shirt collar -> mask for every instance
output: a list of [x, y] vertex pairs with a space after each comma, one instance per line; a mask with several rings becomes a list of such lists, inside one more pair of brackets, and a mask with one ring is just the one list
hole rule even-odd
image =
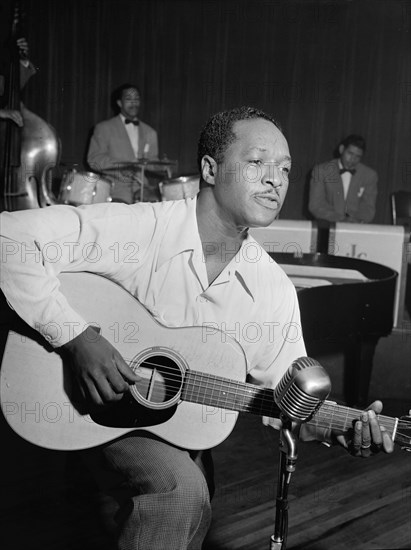
[[[174, 206], [174, 210], [170, 220], [173, 225], [169, 232], [166, 226], [164, 237], [162, 241], [157, 260], [156, 270], [160, 269], [162, 265], [180, 253], [187, 251], [193, 251], [201, 248], [201, 242], [198, 230], [196, 212], [197, 197], [192, 199], [176, 202]], [[249, 233], [244, 240], [240, 249], [237, 254], [224, 270], [230, 270], [249, 296], [254, 300], [254, 296], [258, 290], [257, 269], [260, 254], [266, 255], [265, 251], [255, 240]], [[225, 281], [218, 278], [219, 284]]]

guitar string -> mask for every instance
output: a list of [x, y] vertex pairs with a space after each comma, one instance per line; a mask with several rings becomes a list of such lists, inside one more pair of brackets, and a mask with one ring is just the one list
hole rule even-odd
[[[224, 403], [221, 403], [221, 395], [208, 395], [208, 403], [213, 404], [237, 408], [248, 411], [253, 410], [257, 412], [265, 412], [269, 414], [273, 412], [272, 410], [275, 406], [273, 396], [266, 397], [257, 394], [265, 389], [263, 388], [252, 388], [252, 392], [247, 386], [243, 387], [236, 382], [235, 395], [231, 392], [227, 391], [227, 381], [220, 381], [225, 384], [223, 386]], [[203, 402], [207, 392], [221, 389], [216, 386], [215, 381], [220, 382], [215, 376], [213, 385], [204, 387], [196, 386], [195, 380], [188, 380], [185, 386], [185, 397], [192, 400], [194, 399], [194, 392], [196, 389], [196, 398]], [[344, 423], [349, 419], [350, 415], [347, 416], [347, 411], [343, 411], [341, 418]], [[238, 397], [247, 397], [248, 402], [238, 403]], [[190, 372], [192, 378], [204, 378], [204, 376]], [[351, 413], [352, 419], [358, 418], [360, 411]], [[339, 420], [335, 412], [335, 406], [332, 409], [332, 416], [335, 420]], [[239, 389], [243, 391], [246, 390], [246, 394], [239, 393]], [[211, 377], [206, 377], [208, 383]], [[202, 395], [203, 399], [201, 399], [201, 390], [203, 390]], [[253, 398], [252, 402], [249, 401]]]
[[[194, 398], [194, 390], [197, 390], [197, 398], [200, 398], [200, 390], [206, 391], [223, 390], [225, 405], [238, 405], [238, 397], [242, 397], [240, 392], [245, 392], [242, 396], [248, 398], [249, 401], [251, 397], [260, 402], [259, 408], [252, 404], [247, 408], [257, 408], [263, 409], [264, 404], [268, 404], [270, 409], [266, 412], [270, 412], [273, 405], [273, 397], [260, 396], [255, 394], [268, 389], [266, 388], [255, 387], [246, 383], [215, 376], [216, 375], [205, 375], [196, 371], [190, 371], [186, 374], [190, 377], [186, 382], [185, 387], [185, 393], [188, 394], [188, 390], [191, 389], [191, 398]], [[236, 386], [234, 390], [235, 396], [227, 390], [227, 384], [232, 384]], [[147, 361], [147, 364], [159, 367], [163, 370], [167, 370], [168, 367]], [[206, 388], [204, 384], [197, 386], [192, 378], [199, 379], [206, 382]], [[174, 378], [180, 380], [181, 378], [181, 373], [178, 373]], [[209, 396], [210, 399], [218, 400], [218, 396]], [[163, 378], [167, 381], [167, 375]], [[169, 381], [174, 379], [170, 376]], [[354, 416], [358, 417], [359, 412]], [[230, 404], [228, 399], [232, 399]], [[253, 391], [254, 395], [250, 395]], [[245, 403], [242, 405], [250, 405]]]
[[[224, 403], [222, 405], [218, 396], [208, 396], [209, 405], [214, 398], [215, 404], [220, 404], [222, 408], [230, 406], [245, 411], [251, 412], [272, 414], [274, 407], [278, 411], [272, 397], [267, 397], [256, 394], [270, 389], [265, 388], [255, 387], [247, 383], [202, 373], [195, 371], [190, 371], [186, 373], [190, 378], [185, 385], [186, 395], [191, 384], [191, 399], [194, 399], [193, 390], [197, 390], [197, 399], [200, 399], [200, 390], [210, 391], [218, 390], [223, 391], [224, 397]], [[362, 411], [348, 408], [337, 404], [327, 404], [325, 401], [311, 422], [328, 428], [330, 421], [336, 426], [338, 422], [343, 428], [347, 427], [347, 422], [351, 423], [358, 419], [361, 415]], [[174, 374], [172, 367], [147, 361], [144, 364], [157, 367], [163, 371], [167, 369], [171, 371], [172, 376], [168, 376], [168, 380], [181, 380], [182, 373]], [[395, 423], [395, 419], [378, 414], [378, 418], [381, 423], [385, 422], [389, 428]], [[245, 392], [243, 396], [250, 400], [252, 396], [255, 401], [241, 404], [237, 403], [240, 396], [238, 390]], [[199, 378], [205, 380], [207, 384], [213, 382], [212, 386], [197, 386], [191, 378]], [[234, 397], [227, 389], [227, 383], [236, 385]], [[411, 422], [399, 420], [399, 427], [407, 427]], [[156, 395], [163, 395], [164, 392], [160, 392]], [[163, 377], [167, 380], [167, 375]], [[259, 402], [258, 407], [255, 402]], [[253, 396], [249, 395], [254, 392]], [[203, 393], [204, 398], [207, 396]], [[227, 401], [231, 398], [231, 402]]]
[[[203, 373], [196, 371], [190, 371], [185, 373], [189, 378], [186, 380], [184, 385], [186, 400], [194, 400], [194, 392], [197, 391], [197, 399], [201, 401], [201, 397], [208, 400], [208, 404], [212, 404], [229, 407], [246, 411], [254, 411], [257, 413], [264, 413], [273, 415], [273, 408], [275, 408], [273, 401], [273, 396], [266, 397], [257, 393], [271, 390], [261, 387], [256, 387], [247, 383]], [[361, 416], [362, 411], [356, 410], [345, 409], [340, 405], [336, 404], [328, 407], [328, 410], [323, 403], [321, 410], [321, 414], [323, 422], [329, 421], [339, 422], [341, 426], [346, 426], [349, 421], [351, 423]], [[171, 367], [148, 361], [144, 363], [154, 367], [159, 367], [162, 371], [167, 370], [171, 370], [171, 376], [164, 375], [165, 380], [176, 381], [181, 381], [182, 372], [175, 374]], [[223, 394], [223, 399], [218, 395], [206, 395], [206, 393], [217, 391]], [[162, 396], [164, 392], [156, 392], [155, 387], [152, 395]], [[241, 397], [249, 402], [243, 402], [240, 407], [238, 400]], [[231, 392], [227, 387], [229, 385], [235, 385]], [[390, 424], [395, 421], [387, 417], [385, 417]], [[201, 385], [196, 385], [195, 381], [203, 382]], [[207, 385], [204, 387], [204, 380]], [[320, 417], [316, 417], [318, 422]]]
[[[186, 387], [192, 385], [191, 391], [193, 392], [193, 389], [197, 389], [199, 395], [200, 389], [211, 390], [219, 389], [218, 384], [224, 391], [225, 397], [232, 398], [234, 397], [227, 390], [227, 385], [235, 384], [236, 397], [238, 397], [238, 390], [245, 391], [244, 397], [250, 398], [250, 393], [252, 392], [256, 393], [266, 391], [274, 391], [267, 388], [257, 387], [247, 383], [221, 377], [214, 375], [207, 374], [196, 371], [189, 371], [186, 375], [190, 377], [186, 383]], [[363, 411], [348, 408], [341, 411], [344, 413], [341, 418], [347, 418], [353, 419], [357, 418]], [[194, 382], [191, 378], [199, 378], [205, 380], [206, 384], [213, 382], [212, 386], [204, 388], [204, 384], [200, 386], [196, 386]], [[254, 395], [253, 397], [257, 400], [271, 404], [272, 400], [271, 395], [268, 399], [264, 396]], [[154, 367], [158, 367], [162, 370], [171, 370], [171, 367], [150, 362], [144, 362]], [[332, 410], [333, 417], [335, 415], [335, 408], [340, 408], [343, 407], [337, 404], [329, 406]], [[174, 376], [175, 380], [181, 380], [181, 371], [178, 374]], [[173, 376], [169, 376], [168, 379], [173, 381]], [[237, 404], [237, 400], [236, 400], [231, 404]], [[325, 403], [322, 407], [322, 411], [326, 405]], [[167, 375], [163, 378], [167, 379]]]
[[[191, 395], [193, 399], [193, 390], [197, 390], [197, 397], [199, 397], [201, 390], [206, 391], [210, 391], [219, 390], [219, 392], [225, 389], [227, 384], [236, 386], [235, 389], [236, 399], [239, 395], [239, 390], [243, 392], [245, 391], [244, 397], [249, 397], [250, 391], [258, 392], [265, 389], [245, 384], [247, 383], [207, 374], [205, 375], [196, 371], [191, 371], [184, 373], [187, 378], [184, 385], [185, 391], [186, 394], [191, 388]], [[174, 374], [175, 370], [170, 367], [163, 365], [147, 361], [142, 364], [145, 365], [149, 365], [154, 367], [158, 367], [165, 381], [176, 382], [182, 381], [182, 374], [179, 370], [178, 374]], [[195, 385], [192, 380], [190, 380], [193, 378], [203, 378], [203, 384], [198, 386]], [[225, 396], [226, 400], [233, 397], [233, 393], [227, 391]], [[171, 376], [163, 372], [163, 371], [171, 370]], [[164, 391], [158, 391], [157, 396], [162, 395]], [[204, 386], [204, 381], [206, 382], [206, 386]], [[154, 387], [153, 393], [156, 391]], [[237, 401], [233, 401], [233, 404]]]

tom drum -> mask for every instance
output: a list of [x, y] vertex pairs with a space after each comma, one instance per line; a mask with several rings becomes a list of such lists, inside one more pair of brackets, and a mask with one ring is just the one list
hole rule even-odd
[[195, 197], [199, 191], [199, 186], [200, 176], [196, 173], [195, 175], [183, 176], [166, 180], [159, 183], [159, 187], [162, 201], [172, 200], [176, 200]]
[[75, 206], [98, 203], [111, 202], [111, 182], [99, 175], [91, 172], [78, 172], [75, 170], [69, 170], [63, 177], [61, 184], [58, 202], [61, 204], [70, 204]]

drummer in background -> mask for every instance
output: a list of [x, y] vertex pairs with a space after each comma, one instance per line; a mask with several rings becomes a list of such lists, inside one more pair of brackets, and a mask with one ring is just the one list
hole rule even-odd
[[[119, 111], [117, 116], [101, 122], [96, 125], [90, 142], [87, 157], [88, 164], [92, 170], [103, 174], [113, 182], [112, 194], [112, 200], [118, 202], [133, 203], [139, 199], [142, 181], [141, 167], [131, 165], [139, 159], [158, 159], [158, 139], [156, 131], [138, 118], [141, 102], [141, 95], [137, 86], [127, 82], [113, 92], [113, 103]], [[160, 199], [157, 184], [151, 184], [144, 175], [144, 201], [156, 201]]]

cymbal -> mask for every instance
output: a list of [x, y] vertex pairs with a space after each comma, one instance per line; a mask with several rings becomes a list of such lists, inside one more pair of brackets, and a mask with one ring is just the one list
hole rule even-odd
[[136, 163], [147, 164], [157, 164], [166, 166], [171, 165], [175, 165], [177, 164], [177, 160], [172, 160], [167, 158], [161, 159], [147, 159], [143, 158], [141, 159], [137, 159]]
[[128, 162], [117, 162], [115, 166], [109, 168], [105, 168], [103, 172], [111, 171], [115, 171], [121, 169], [130, 169], [142, 167], [153, 166], [177, 166], [177, 160], [163, 159], [164, 160], [158, 159], [146, 159], [136, 159], [136, 161]]

